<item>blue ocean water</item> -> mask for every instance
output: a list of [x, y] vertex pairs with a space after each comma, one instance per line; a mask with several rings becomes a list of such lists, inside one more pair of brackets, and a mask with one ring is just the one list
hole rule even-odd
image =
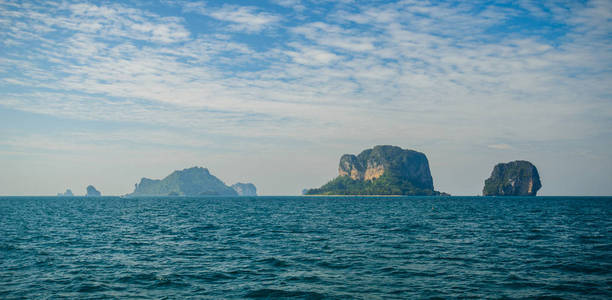
[[512, 198], [458, 197], [443, 198], [431, 197], [246, 197], [158, 198], [2, 197], [0, 201], [0, 299], [33, 298], [193, 298], [230, 299], [234, 298], [353, 299], [468, 298], [512, 298], [612, 299], [612, 198], [560, 197]]

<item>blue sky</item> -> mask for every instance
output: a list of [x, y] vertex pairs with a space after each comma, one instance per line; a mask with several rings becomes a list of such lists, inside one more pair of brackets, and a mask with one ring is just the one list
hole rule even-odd
[[165, 1], [27, 2], [0, 1], [0, 195], [53, 194], [69, 188], [81, 195], [90, 183], [106, 194], [126, 194], [141, 177], [162, 178], [173, 170], [203, 165], [228, 184], [249, 181], [256, 184], [261, 194], [299, 194], [303, 188], [319, 186], [336, 175], [339, 156], [381, 144], [391, 144], [422, 151], [429, 159], [436, 189], [454, 194], [473, 195], [481, 193], [483, 182], [497, 162], [524, 159], [534, 162], [543, 178], [542, 195], [612, 195], [612, 31], [612, 1], [323, 1], [282, 0], [270, 1]]

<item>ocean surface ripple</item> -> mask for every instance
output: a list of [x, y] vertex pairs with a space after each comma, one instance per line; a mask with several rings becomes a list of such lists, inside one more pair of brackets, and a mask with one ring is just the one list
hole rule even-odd
[[540, 197], [534, 198], [440, 197], [232, 197], [164, 198], [0, 197], [0, 299], [64, 298], [237, 299], [376, 299], [485, 298], [612, 299], [612, 197]]

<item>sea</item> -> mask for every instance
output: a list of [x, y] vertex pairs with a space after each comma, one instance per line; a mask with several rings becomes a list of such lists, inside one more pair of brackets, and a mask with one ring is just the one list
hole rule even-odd
[[516, 299], [612, 299], [612, 197], [181, 197], [131, 198], [109, 197], [0, 197], [0, 299], [364, 299], [448, 299], [461, 298]]

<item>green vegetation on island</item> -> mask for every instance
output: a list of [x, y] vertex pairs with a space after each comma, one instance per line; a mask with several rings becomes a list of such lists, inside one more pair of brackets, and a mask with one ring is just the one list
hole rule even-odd
[[327, 183], [320, 188], [316, 188], [306, 191], [305, 195], [411, 195], [428, 196], [441, 195], [441, 193], [430, 189], [424, 189], [416, 187], [409, 181], [403, 180], [400, 177], [389, 172], [385, 172], [381, 177], [373, 180], [357, 180], [347, 176], [340, 176]]

